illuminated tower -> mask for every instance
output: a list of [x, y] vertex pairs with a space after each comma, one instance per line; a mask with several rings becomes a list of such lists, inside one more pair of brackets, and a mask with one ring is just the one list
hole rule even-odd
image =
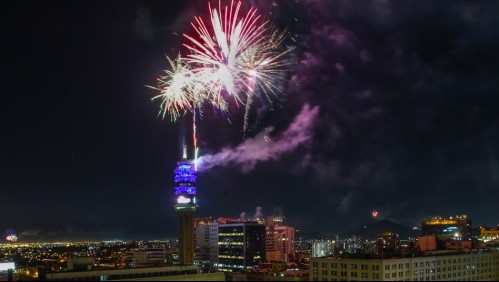
[[179, 250], [179, 264], [193, 265], [194, 261], [194, 214], [197, 207], [196, 202], [196, 171], [194, 165], [191, 161], [187, 160], [187, 155], [184, 147], [184, 154], [182, 159], [174, 170], [174, 178], [176, 201], [175, 209], [178, 215], [178, 228]]

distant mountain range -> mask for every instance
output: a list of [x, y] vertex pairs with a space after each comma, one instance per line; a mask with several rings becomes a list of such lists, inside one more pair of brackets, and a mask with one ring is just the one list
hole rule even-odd
[[344, 237], [359, 236], [363, 238], [372, 240], [376, 239], [378, 234], [384, 232], [393, 232], [399, 235], [399, 239], [405, 240], [411, 237], [415, 237], [420, 235], [420, 230], [414, 230], [410, 228], [394, 222], [387, 219], [381, 219], [366, 225], [366, 226], [357, 229], [346, 233], [343, 235]]

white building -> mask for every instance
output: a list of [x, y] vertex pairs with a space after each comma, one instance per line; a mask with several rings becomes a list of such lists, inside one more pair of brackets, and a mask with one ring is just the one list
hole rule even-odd
[[334, 253], [334, 247], [335, 241], [333, 240], [319, 240], [321, 241], [317, 241], [313, 242], [312, 247], [312, 258], [317, 257], [323, 257], [331, 255], [335, 254]]
[[310, 281], [447, 281], [451, 280], [456, 281], [495, 281], [499, 280], [499, 250], [490, 249], [486, 251], [474, 251], [470, 252], [460, 251], [443, 251], [427, 252], [424, 256], [411, 258], [369, 259], [348, 259], [333, 257], [311, 258], [311, 264]]

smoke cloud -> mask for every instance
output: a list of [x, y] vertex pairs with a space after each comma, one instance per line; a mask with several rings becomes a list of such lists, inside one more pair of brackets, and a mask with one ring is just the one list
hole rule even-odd
[[319, 106], [310, 107], [312, 106], [305, 104], [298, 115], [294, 119], [287, 129], [275, 138], [271, 139], [269, 135], [273, 132], [273, 127], [268, 128], [234, 148], [224, 148], [219, 153], [212, 155], [204, 155], [199, 159], [198, 168], [200, 171], [207, 170], [217, 166], [225, 166], [231, 163], [240, 166], [243, 172], [248, 172], [254, 169], [255, 165], [259, 162], [278, 159], [285, 153], [292, 151], [312, 138], [313, 133], [312, 128], [319, 112]]
[[263, 217], [263, 212], [262, 214], [263, 207], [259, 206], [257, 206], [255, 210], [255, 213], [254, 218], [258, 218]]
[[354, 200], [354, 195], [353, 193], [349, 193], [340, 201], [339, 205], [336, 210], [340, 212], [348, 212], [352, 204], [353, 198]]
[[26, 230], [20, 233], [19, 235], [21, 236], [28, 237], [39, 236], [41, 232], [42, 231], [38, 229], [36, 230]]

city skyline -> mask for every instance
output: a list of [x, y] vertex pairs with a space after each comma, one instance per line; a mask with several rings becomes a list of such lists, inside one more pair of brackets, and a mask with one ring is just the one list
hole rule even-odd
[[[200, 156], [214, 155], [225, 150], [240, 153], [240, 158], [233, 158], [197, 173], [197, 217], [251, 217], [256, 214], [285, 216], [289, 224], [312, 236], [331, 236], [353, 230], [372, 221], [371, 214], [375, 209], [380, 216], [410, 227], [434, 216], [469, 215], [475, 228], [480, 225], [497, 226], [499, 220], [492, 209], [499, 194], [499, 98], [497, 94], [499, 32], [496, 2], [440, 1], [378, 1], [374, 2], [305, 0], [268, 2], [253, 0], [252, 4], [280, 30], [287, 30], [289, 36], [284, 43], [295, 48], [290, 55], [296, 62], [289, 70], [280, 95], [273, 98], [271, 110], [266, 103], [256, 101], [244, 147], [242, 127], [244, 109], [233, 107], [227, 116], [207, 111], [198, 126]], [[178, 3], [153, 0], [99, 3], [90, 1], [18, 2], [2, 2], [3, 70], [1, 80], [4, 90], [1, 115], [3, 134], [0, 143], [0, 186], [3, 202], [0, 206], [0, 231], [15, 230], [19, 241], [83, 239], [147, 239], [176, 238], [177, 218], [173, 207], [175, 203], [173, 170], [182, 156], [182, 130], [191, 116], [175, 122], [158, 117], [159, 104], [151, 99], [156, 93], [147, 88], [168, 66], [167, 56], [174, 57], [180, 52], [184, 33], [191, 33], [193, 15], [206, 16], [206, 1], [195, 0]]]

